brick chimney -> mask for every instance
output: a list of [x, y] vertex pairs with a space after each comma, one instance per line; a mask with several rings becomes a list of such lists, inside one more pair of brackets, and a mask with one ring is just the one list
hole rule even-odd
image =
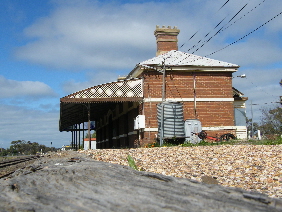
[[156, 38], [157, 46], [157, 51], [156, 56], [167, 52], [173, 50], [178, 50], [178, 41], [177, 37], [180, 31], [177, 27], [174, 26], [173, 30], [170, 25], [167, 28], [164, 26], [163, 25], [161, 29], [157, 24], [154, 34]]

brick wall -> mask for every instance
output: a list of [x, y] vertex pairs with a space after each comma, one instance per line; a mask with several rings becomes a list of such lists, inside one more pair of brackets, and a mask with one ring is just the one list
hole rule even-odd
[[[184, 116], [184, 120], [198, 118], [201, 122], [203, 127], [234, 126], [234, 110], [232, 101], [214, 101], [208, 98], [233, 98], [232, 85], [232, 77], [231, 73], [221, 72], [174, 72], [168, 71], [166, 77], [166, 98], [178, 98], [179, 101], [184, 98], [183, 102]], [[156, 138], [158, 124], [157, 121], [157, 104], [161, 102], [162, 92], [162, 74], [156, 71], [150, 71], [148, 70], [143, 72], [144, 82], [144, 98], [149, 101], [139, 105], [131, 102], [126, 102], [119, 105], [116, 109], [112, 111], [112, 124], [106, 123], [96, 132], [99, 132], [99, 140], [109, 140], [98, 145], [99, 148], [124, 147], [136, 147], [139, 145], [143, 145], [154, 142]], [[134, 120], [138, 114], [144, 114], [146, 118], [145, 123], [147, 131], [139, 130], [137, 134], [134, 128]], [[220, 135], [228, 132], [235, 133], [231, 130], [216, 130], [208, 132], [208, 135], [213, 136]], [[195, 79], [197, 103], [195, 111], [194, 104], [194, 79]], [[205, 101], [199, 100], [201, 98], [205, 98]], [[150, 98], [156, 99], [150, 102]], [[110, 134], [113, 138], [111, 142]], [[152, 130], [149, 133], [148, 129]], [[112, 132], [109, 130], [115, 130]]]
[[[184, 120], [198, 118], [201, 122], [203, 127], [234, 126], [234, 110], [232, 101], [196, 101], [196, 113], [194, 106], [194, 76], [196, 83], [196, 98], [233, 98], [232, 85], [232, 74], [228, 72], [167, 72], [166, 81], [166, 98], [189, 98], [191, 101], [183, 101], [184, 116]], [[143, 71], [144, 83], [144, 98], [162, 98], [162, 74], [157, 71]], [[160, 102], [145, 102], [143, 107], [144, 109], [144, 114], [146, 118], [146, 128], [158, 128], [157, 117], [157, 104]], [[156, 132], [144, 132], [142, 135], [142, 139], [141, 143], [146, 144], [154, 141]], [[234, 130], [218, 130], [207, 133], [212, 136], [218, 134], [223, 134], [229, 132], [234, 133]]]
[[[196, 87], [196, 94], [197, 98], [233, 98], [232, 85], [232, 74], [224, 72], [189, 72], [183, 73], [171, 72], [167, 72], [166, 77], [166, 98], [194, 98], [194, 84], [193, 75], [195, 75]], [[146, 71], [143, 76], [144, 76], [144, 97], [158, 98], [162, 98], [162, 84], [163, 86], [162, 74], [156, 71]]]

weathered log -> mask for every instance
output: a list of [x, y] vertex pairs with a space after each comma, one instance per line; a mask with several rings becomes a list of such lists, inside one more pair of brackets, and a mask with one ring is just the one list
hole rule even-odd
[[1, 185], [0, 202], [1, 207], [0, 211], [118, 211], [202, 211], [214, 211], [218, 212], [223, 211], [268, 211], [277, 212], [282, 210], [282, 200], [269, 197], [263, 194], [245, 191], [241, 189], [229, 188], [214, 184], [207, 184], [196, 181], [180, 178], [171, 177], [158, 174], [133, 170], [129, 167], [101, 162], [95, 161], [85, 158], [71, 163], [69, 158], [62, 158], [59, 160], [51, 160], [36, 164], [42, 168], [40, 169], [33, 166], [33, 171], [26, 169], [14, 174], [14, 176], [8, 179], [0, 181]]

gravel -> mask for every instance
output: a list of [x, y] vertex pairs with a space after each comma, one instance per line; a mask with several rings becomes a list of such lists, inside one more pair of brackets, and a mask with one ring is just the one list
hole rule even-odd
[[223, 145], [219, 146], [177, 147], [160, 147], [148, 148], [126, 149], [105, 149], [89, 150], [79, 151], [96, 160], [101, 161], [128, 166], [127, 157], [129, 154], [134, 159], [136, 164], [139, 169], [149, 172], [158, 173], [164, 175], [190, 179], [213, 184], [217, 184], [228, 187], [242, 188], [246, 190], [259, 192], [267, 195], [271, 197], [282, 198], [282, 145]]

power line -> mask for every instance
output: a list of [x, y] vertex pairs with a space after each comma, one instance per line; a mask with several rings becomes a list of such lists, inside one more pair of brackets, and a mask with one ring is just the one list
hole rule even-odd
[[[204, 43], [198, 48], [194, 51], [191, 53], [193, 54], [199, 50], [201, 48], [213, 38], [220, 33], [227, 29], [238, 21], [242, 19], [244, 17], [245, 17], [252, 12], [259, 6], [267, 0], [264, 0], [261, 2], [256, 6], [249, 11], [238, 19], [236, 20], [228, 26], [226, 27], [224, 27], [233, 20], [247, 5], [247, 4], [240, 9], [228, 22], [227, 24], [226, 24], [222, 27], [212, 36], [208, 39], [202, 42]], [[200, 45], [198, 44], [199, 45], [194, 45], [187, 51], [189, 51], [194, 48]], [[214, 29], [221, 24], [221, 23], [227, 16], [214, 28]], [[208, 35], [210, 33], [209, 31]]]
[[248, 3], [244, 5], [234, 16], [230, 19], [228, 23], [229, 23], [242, 11], [248, 4]]
[[[207, 57], [216, 53], [227, 48], [228, 47], [234, 44], [248, 36], [262, 27], [274, 19], [278, 17], [278, 16], [282, 14], [282, 12], [281, 12], [275, 16], [258, 27], [249, 33], [237, 40], [222, 48], [209, 54], [203, 57]], [[263, 0], [263, 2], [262, 2], [255, 7], [250, 11], [246, 14], [248, 14], [255, 9], [264, 2], [267, 0]], [[216, 32], [214, 36], [220, 32], [223, 28], [224, 26], [222, 27]], [[194, 53], [190, 54], [185, 58], [183, 58], [183, 60], [188, 58], [189, 57], [193, 55], [193, 54]], [[199, 60], [200, 58], [196, 59], [195, 59], [190, 62], [193, 62]], [[210, 41], [212, 38], [211, 36], [206, 42]], [[191, 37], [192, 38], [198, 31]], [[238, 19], [239, 21], [242, 17], [239, 19]], [[176, 57], [175, 61], [177, 59]], [[234, 22], [235, 23], [237, 20]], [[184, 44], [181, 46], [182, 47]], [[204, 45], [203, 43], [202, 46]], [[195, 44], [194, 46], [196, 46]], [[203, 58], [202, 56], [201, 58]]]
[[276, 18], [280, 15], [282, 14], [282, 12], [281, 12], [266, 22], [255, 29], [239, 39], [224, 47], [218, 50], [213, 52], [213, 53], [206, 55], [205, 57], [212, 55], [222, 50], [223, 50], [232, 45], [245, 38], [259, 29], [271, 21]]
[[[213, 30], [212, 30], [204, 36], [206, 37], [215, 29], [225, 20], [227, 16], [221, 20], [214, 28]], [[194, 45], [189, 49], [187, 50], [189, 51], [194, 48], [198, 46], [199, 45]], [[205, 41], [204, 42], [204, 43], [208, 42], [211, 38]], [[200, 41], [202, 40], [198, 41], [198, 43], [202, 42]], [[220, 31], [222, 29], [221, 27]], [[201, 46], [202, 47], [204, 44]]]
[[220, 8], [218, 11], [222, 9], [229, 1], [230, 0], [227, 0]]
[[[199, 28], [188, 40], [187, 42], [191, 40], [200, 30]], [[218, 10], [216, 13], [224, 7], [230, 0], [227, 0]], [[183, 43], [180, 47], [181, 48], [187, 43]], [[198, 43], [202, 41], [201, 40], [199, 41], [198, 42]], [[209, 33], [205, 36], [206, 37]]]
[[[219, 29], [221, 30], [219, 30], [212, 36], [207, 40], [203, 42], [203, 44], [193, 52], [191, 53], [193, 54], [199, 50], [201, 48], [207, 43], [214, 37], [222, 30], [224, 26]], [[233, 17], [229, 20], [227, 24], [224, 25], [226, 25], [232, 21], [244, 8], [248, 5], [248, 3], [244, 5]], [[214, 29], [221, 24], [226, 17], [218, 24], [217, 25]], [[202, 40], [199, 40], [201, 41], [198, 41], [199, 44]], [[205, 36], [206, 37], [210, 32]], [[190, 47], [190, 49], [188, 51], [192, 49]], [[197, 44], [196, 46], [198, 46]], [[193, 50], [193, 47], [192, 48]]]
[[236, 20], [228, 26], [226, 28], [222, 29], [223, 30], [219, 32], [221, 32], [227, 29], [238, 21], [242, 19], [244, 17], [252, 12], [256, 9], [257, 9], [258, 5], [259, 6], [267, 0], [263, 0], [263, 1], [249, 11], [238, 19]]

